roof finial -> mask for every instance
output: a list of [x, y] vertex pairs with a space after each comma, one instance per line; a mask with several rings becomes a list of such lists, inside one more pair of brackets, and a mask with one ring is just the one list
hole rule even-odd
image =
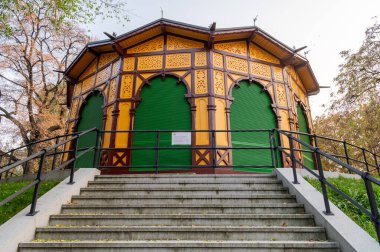
[[162, 7], [160, 7], [161, 11], [161, 19], [163, 19], [164, 15], [164, 13]]
[[258, 19], [258, 13], [254, 19], [253, 18], [254, 26], [256, 26], [256, 22]]

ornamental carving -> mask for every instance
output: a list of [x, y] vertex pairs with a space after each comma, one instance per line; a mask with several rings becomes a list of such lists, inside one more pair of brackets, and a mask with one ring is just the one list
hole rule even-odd
[[127, 52], [128, 54], [139, 53], [149, 52], [162, 51], [164, 47], [164, 40], [163, 36], [161, 36], [144, 43], [131, 48], [127, 50]]
[[214, 67], [224, 68], [223, 59], [223, 55], [218, 53], [213, 53], [213, 63]]
[[271, 79], [271, 70], [269, 65], [267, 65], [255, 62], [251, 62], [251, 74], [266, 78]]
[[224, 77], [224, 73], [220, 71], [216, 71], [215, 69], [214, 74], [214, 89], [215, 93], [221, 95], [225, 95]]
[[138, 58], [138, 69], [141, 70], [146, 70], [161, 69], [162, 67], [162, 55], [153, 55], [151, 56], [143, 56]]
[[191, 54], [189, 53], [180, 53], [176, 54], [167, 54], [166, 57], [166, 67], [169, 68], [177, 68], [190, 67], [191, 65]]
[[106, 65], [117, 58], [118, 56], [118, 54], [116, 53], [106, 53], [101, 55], [99, 60], [98, 69]]
[[200, 48], [204, 48], [204, 43], [196, 41], [186, 39], [174, 36], [167, 35], [167, 50], [174, 50], [187, 49]]
[[93, 71], [94, 73], [97, 67], [97, 59], [94, 59], [91, 63], [86, 69], [80, 77], [79, 79], [81, 80], [87, 76], [93, 73]]
[[92, 76], [84, 80], [82, 86], [82, 93], [85, 92], [93, 87], [94, 81], [94, 79], [95, 75]]
[[277, 96], [279, 105], [284, 106], [288, 105], [287, 104], [286, 99], [286, 93], [284, 85], [280, 84], [277, 84]]
[[196, 70], [195, 73], [195, 93], [199, 94], [206, 93], [207, 93], [207, 70]]
[[128, 58], [124, 58], [123, 71], [133, 71], [134, 69], [135, 62], [135, 58], [133, 57], [126, 57]]
[[120, 66], [120, 60], [119, 60], [115, 62], [114, 62], [112, 66], [112, 72], [111, 76], [113, 76], [119, 72]]
[[127, 75], [123, 75], [122, 78], [121, 91], [121, 95], [120, 93], [121, 98], [128, 98], [132, 97], [132, 91], [133, 79], [133, 75], [129, 74]]
[[253, 58], [269, 62], [273, 63], [280, 64], [280, 62], [276, 57], [265, 51], [256, 45], [251, 43], [250, 44], [250, 57]]
[[109, 103], [114, 101], [116, 96], [116, 78], [115, 78], [111, 80], [110, 83], [109, 87], [108, 102]]
[[274, 77], [275, 79], [279, 81], [283, 81], [284, 80], [283, 75], [282, 68], [277, 67], [273, 67]]
[[247, 45], [245, 41], [239, 41], [235, 42], [223, 43], [218, 43], [214, 45], [214, 48], [218, 50], [224, 51], [235, 54], [246, 56], [247, 54]]
[[102, 70], [96, 74], [96, 85], [97, 85], [107, 80], [109, 76], [110, 72], [110, 66]]
[[195, 55], [195, 66], [205, 66], [207, 65], [207, 61], [206, 52], [196, 52]]
[[227, 69], [234, 71], [245, 73], [249, 72], [248, 71], [248, 64], [247, 60], [242, 59], [228, 56], [226, 56], [226, 61]]

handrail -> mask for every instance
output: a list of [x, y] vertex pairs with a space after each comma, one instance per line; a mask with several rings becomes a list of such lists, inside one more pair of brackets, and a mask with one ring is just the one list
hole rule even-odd
[[[296, 168], [297, 164], [306, 170], [319, 180], [321, 184], [323, 198], [325, 205], [325, 209], [324, 213], [327, 215], [332, 215], [330, 208], [327, 190], [327, 186], [347, 200], [360, 210], [362, 212], [370, 218], [374, 225], [378, 240], [380, 244], [380, 217], [378, 208], [373, 189], [372, 184], [380, 185], [380, 180], [374, 177], [367, 171], [362, 171], [344, 162], [330, 154], [320, 150], [316, 141], [315, 146], [313, 146], [305, 142], [294, 136], [292, 132], [275, 129], [279, 134], [287, 137], [290, 145], [290, 154], [283, 147], [279, 146], [278, 149], [287, 156], [291, 158], [291, 163], [293, 174], [294, 184], [298, 184]], [[334, 185], [327, 181], [324, 175], [323, 166], [321, 160], [321, 156], [322, 156], [334, 162], [350, 171], [351, 173], [359, 175], [364, 181], [369, 202], [370, 208], [372, 209], [368, 210]], [[318, 170], [318, 174], [295, 158], [295, 153], [293, 141], [296, 142], [312, 151], [316, 157], [316, 167]]]
[[[63, 146], [69, 142], [79, 139], [82, 136], [89, 133], [95, 131], [99, 131], [95, 127], [88, 130], [82, 132], [70, 134], [66, 136], [74, 136], [70, 138], [57, 143], [52, 146], [43, 149], [21, 160], [15, 162], [0, 169], [0, 174], [37, 158], [39, 158], [39, 166], [37, 172], [36, 178], [30, 183], [6, 198], [0, 202], [0, 206], [5, 204], [34, 186], [33, 199], [32, 197], [31, 207], [28, 215], [32, 216], [37, 214], [36, 207], [38, 196], [39, 185], [43, 179], [42, 174], [43, 166], [44, 168], [45, 159], [49, 152], [56, 151], [58, 147]], [[89, 152], [94, 150], [96, 146], [89, 147], [77, 155], [76, 150], [78, 140], [74, 147], [74, 157], [58, 167], [58, 169], [51, 171], [47, 174], [45, 174], [44, 178], [48, 176], [52, 172], [61, 169], [74, 162], [80, 157]], [[69, 184], [74, 183], [74, 164], [71, 167]]]

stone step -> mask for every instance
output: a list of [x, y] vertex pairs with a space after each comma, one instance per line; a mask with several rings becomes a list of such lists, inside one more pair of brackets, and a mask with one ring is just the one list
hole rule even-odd
[[80, 205], [70, 204], [62, 206], [62, 213], [65, 214], [204, 214], [208, 213], [217, 214], [263, 214], [267, 213], [276, 214], [285, 214], [304, 213], [304, 205], [297, 203], [258, 203], [254, 204], [243, 204], [239, 205], [231, 204], [185, 204], [132, 204], [124, 205], [126, 204], [114, 204], [100, 205], [88, 204]]
[[150, 241], [80, 241], [62, 242], [58, 241], [44, 242], [29, 242], [20, 244], [20, 252], [55, 251], [86, 252], [122, 252], [126, 251], [149, 252], [167, 252], [182, 251], [186, 252], [203, 251], [212, 251], [229, 252], [233, 251], [240, 252], [256, 251], [265, 252], [338, 252], [339, 248], [337, 243], [324, 241], [239, 241], [206, 241], [202, 239], [198, 241], [180, 241], [176, 240]]
[[141, 195], [139, 196], [152, 195], [209, 195], [239, 195], [267, 193], [270, 194], [287, 194], [288, 192], [287, 188], [282, 188], [270, 189], [264, 188], [260, 190], [240, 189], [229, 189], [216, 187], [205, 189], [195, 187], [193, 188], [175, 188], [147, 189], [133, 189], [103, 188], [82, 188], [80, 194], [80, 195], [84, 195], [95, 196], [93, 195], [102, 196], [113, 195], [120, 196]]
[[286, 241], [295, 240], [299, 241], [320, 240], [326, 240], [326, 237], [324, 228], [318, 227], [260, 227], [258, 226], [254, 227], [246, 226], [242, 227], [220, 226], [204, 226], [200, 227], [168, 226], [142, 226], [108, 227], [80, 227], [44, 227], [36, 229], [36, 239], [83, 240], [102, 240], [106, 239], [117, 240], [205, 240], [239, 240], [262, 241], [279, 240]]
[[228, 177], [228, 178], [232, 177], [237, 178], [245, 178], [249, 177], [258, 178], [277, 178], [276, 174], [272, 173], [262, 173], [240, 174], [206, 174], [184, 173], [162, 173], [160, 174], [128, 174], [106, 175], [97, 175], [96, 174], [95, 179], [102, 178], [205, 178], [203, 177], [210, 178], [216, 178], [214, 177], [221, 178]]
[[216, 195], [218, 196], [210, 195], [170, 195], [154, 196], [150, 195], [142, 197], [140, 196], [118, 196], [114, 195], [104, 196], [85, 196], [81, 195], [72, 197], [72, 204], [97, 204], [101, 205], [114, 204], [131, 204], [140, 204], [138, 203], [147, 204], [160, 204], [158, 203], [170, 204], [235, 204], [239, 205], [244, 204], [269, 203], [295, 203], [296, 201], [295, 196], [287, 194], [260, 194], [256, 195]]
[[101, 214], [97, 215], [54, 215], [50, 217], [50, 226], [161, 226], [159, 225], [168, 226], [244, 226], [313, 226], [314, 224], [313, 216], [309, 214], [118, 214], [110, 215]]
[[237, 177], [232, 176], [230, 177], [213, 177], [209, 176], [197, 177], [154, 177], [108, 177], [100, 176], [95, 178], [95, 182], [113, 182], [136, 183], [198, 183], [196, 184], [203, 183], [262, 183], [277, 182], [277, 177], [254, 177], [250, 176], [246, 177], [241, 177], [243, 176]]

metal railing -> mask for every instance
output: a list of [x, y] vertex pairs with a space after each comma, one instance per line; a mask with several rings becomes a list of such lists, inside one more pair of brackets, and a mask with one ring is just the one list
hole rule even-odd
[[[35, 179], [27, 185], [1, 201], [0, 206], [4, 205], [34, 186], [33, 196], [32, 197], [30, 210], [28, 214], [29, 216], [33, 216], [37, 213], [36, 208], [40, 183], [45, 179], [52, 175], [53, 172], [57, 171], [62, 169], [71, 165], [71, 169], [70, 175], [69, 184], [74, 184], [74, 165], [71, 164], [75, 163], [76, 159], [88, 152], [94, 150], [95, 147], [90, 147], [83, 151], [77, 155], [76, 150], [77, 144], [74, 144], [74, 150], [63, 151], [57, 152], [57, 150], [60, 146], [64, 146], [70, 142], [74, 141], [77, 143], [80, 137], [89, 133], [97, 130], [95, 127], [86, 131], [67, 135], [66, 136], [70, 138], [57, 143], [52, 146], [48, 148], [45, 148], [31, 155], [24, 159], [15, 162], [11, 164], [4, 167], [0, 168], [0, 175], [14, 168], [28, 163], [34, 160], [37, 160], [38, 166]], [[56, 155], [63, 153], [74, 153], [73, 157], [66, 161], [61, 164], [56, 168], [53, 167], [52, 171], [48, 172], [49, 173], [43, 175], [43, 169], [47, 156], [53, 156], [53, 160], [56, 160]], [[53, 166], [55, 163], [53, 161]]]
[[[380, 186], [380, 180], [371, 175], [369, 170], [365, 171], [360, 170], [347, 163], [344, 162], [337, 157], [321, 150], [318, 146], [318, 141], [315, 141], [313, 146], [301, 140], [292, 134], [300, 134], [297, 132], [293, 132], [277, 130], [280, 136], [282, 135], [288, 138], [289, 144], [289, 148], [285, 148], [280, 146], [278, 147], [281, 152], [290, 158], [293, 172], [293, 183], [298, 185], [297, 173], [296, 171], [297, 167], [302, 167], [320, 181], [325, 208], [324, 214], [329, 215], [334, 215], [331, 211], [330, 206], [327, 188], [329, 188], [336, 193], [355, 206], [359, 210], [370, 218], [374, 226], [379, 243], [380, 241], [380, 217], [376, 199], [373, 188], [373, 184], [379, 186]], [[322, 157], [323, 157], [331, 161], [352, 173], [360, 176], [364, 183], [370, 208], [369, 210], [327, 180], [324, 175], [324, 171], [322, 161]], [[296, 143], [307, 149], [307, 151], [311, 152], [315, 155], [317, 172], [306, 166], [295, 157], [298, 150], [294, 148]], [[380, 167], [376, 167], [377, 170]]]

